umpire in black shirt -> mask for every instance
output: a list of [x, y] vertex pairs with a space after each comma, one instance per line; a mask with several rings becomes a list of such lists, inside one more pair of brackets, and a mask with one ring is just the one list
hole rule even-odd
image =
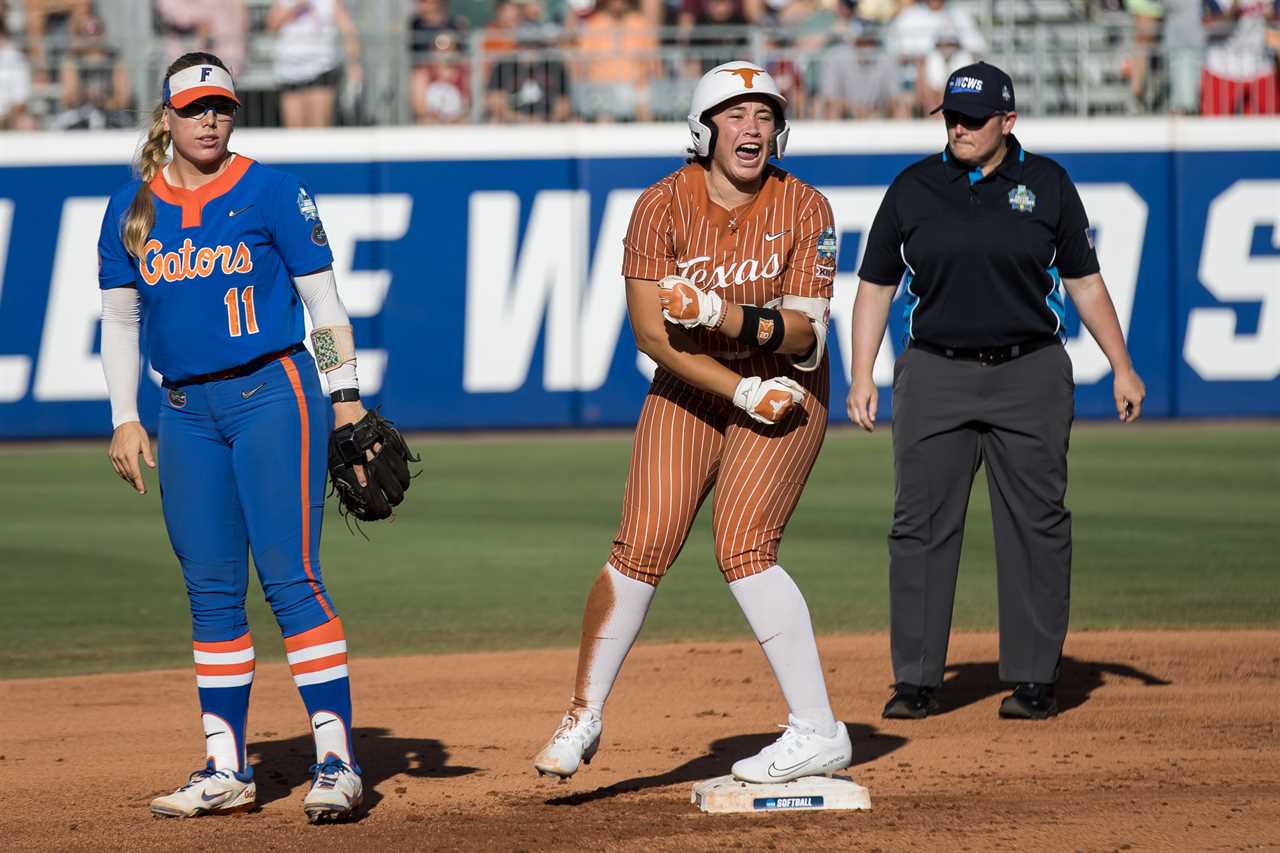
[[1118, 418], [1128, 423], [1139, 418], [1145, 389], [1130, 360], [1111, 299], [1103, 282], [1081, 200], [1066, 171], [1053, 160], [1025, 152], [1012, 133], [1016, 119], [1013, 81], [997, 67], [979, 62], [951, 74], [941, 105], [949, 143], [943, 151], [907, 167], [891, 184], [868, 234], [853, 317], [853, 382], [847, 403], [851, 420], [871, 432], [878, 402], [871, 372], [897, 285], [904, 283], [908, 346], [894, 366], [892, 426], [896, 484], [893, 523], [889, 534], [892, 660], [896, 684], [883, 716], [916, 719], [938, 709], [933, 693], [943, 680], [966, 509], [974, 475], [985, 464], [992, 506], [998, 579], [1001, 680], [1018, 685], [1000, 706], [1000, 716], [1041, 719], [1057, 712], [1054, 688], [1068, 623], [1071, 547], [1070, 514], [1065, 506], [1068, 440], [1075, 407], [1072, 365], [1064, 347], [1064, 284], [1084, 323], [1111, 362]]

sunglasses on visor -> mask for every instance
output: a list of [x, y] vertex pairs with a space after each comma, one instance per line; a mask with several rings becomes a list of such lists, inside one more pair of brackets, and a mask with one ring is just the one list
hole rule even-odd
[[182, 107], [176, 107], [170, 104], [170, 108], [180, 117], [186, 119], [201, 119], [210, 111], [215, 112], [219, 119], [227, 119], [233, 117], [239, 106], [229, 99], [217, 98], [218, 99], [198, 100]]
[[944, 110], [943, 116], [945, 124], [949, 128], [959, 124], [969, 130], [979, 130], [987, 124], [993, 116], [1004, 116], [1005, 112], [994, 112], [982, 118], [972, 117], [956, 111]]

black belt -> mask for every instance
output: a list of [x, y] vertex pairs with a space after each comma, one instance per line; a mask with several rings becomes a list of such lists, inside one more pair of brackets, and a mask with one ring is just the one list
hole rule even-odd
[[945, 347], [918, 339], [912, 339], [910, 346], [943, 357], [957, 360], [976, 361], [984, 365], [997, 365], [1029, 354], [1055, 344], [1062, 344], [1058, 336], [1048, 336], [1004, 346], [977, 348]]
[[274, 361], [291, 356], [305, 349], [302, 343], [295, 343], [289, 347], [273, 352], [265, 354], [241, 365], [224, 370], [200, 375], [169, 384], [179, 386], [232, 379], [242, 377], [253, 373]]

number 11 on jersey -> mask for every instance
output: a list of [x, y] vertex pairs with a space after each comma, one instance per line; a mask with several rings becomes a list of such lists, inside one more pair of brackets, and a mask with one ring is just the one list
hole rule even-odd
[[239, 337], [242, 333], [241, 329], [240, 302], [243, 301], [244, 309], [244, 328], [248, 334], [256, 334], [259, 330], [256, 320], [253, 298], [254, 287], [250, 285], [245, 287], [242, 294], [238, 293], [238, 288], [229, 288], [224, 297], [224, 302], [227, 308], [227, 316], [230, 337]]

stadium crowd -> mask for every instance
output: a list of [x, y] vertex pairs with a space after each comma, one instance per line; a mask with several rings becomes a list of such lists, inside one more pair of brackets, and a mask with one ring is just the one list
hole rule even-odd
[[[137, 126], [151, 69], [190, 49], [207, 49], [221, 56], [247, 89], [245, 124], [295, 127], [415, 121], [420, 123], [674, 120], [701, 72], [729, 58], [752, 57], [770, 69], [790, 101], [792, 117], [835, 119], [906, 118], [929, 114], [950, 71], [982, 57], [1011, 64], [1016, 83], [1034, 75], [1037, 93], [1052, 89], [1054, 96], [1019, 99], [1025, 111], [1072, 113], [1277, 114], [1277, 55], [1280, 50], [1280, 0], [1031, 0], [1010, 4], [989, 0], [384, 0], [370, 4], [336, 0], [0, 0], [0, 128], [65, 130]], [[1109, 102], [1102, 95], [1108, 84], [1120, 94]]]

